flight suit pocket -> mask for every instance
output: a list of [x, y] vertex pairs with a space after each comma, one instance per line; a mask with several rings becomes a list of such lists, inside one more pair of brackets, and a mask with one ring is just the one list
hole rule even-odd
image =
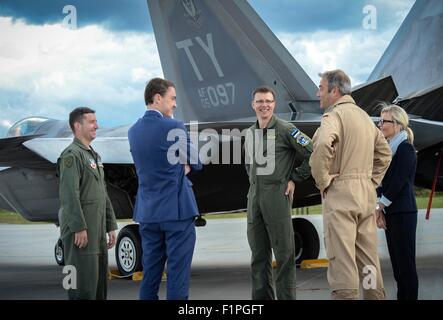
[[332, 260], [335, 259], [335, 256], [333, 247], [331, 239], [331, 233], [330, 235], [329, 225], [326, 229], [325, 227], [324, 238], [324, 242], [326, 254], [328, 260]]
[[95, 254], [99, 253], [100, 240], [102, 233], [102, 217], [100, 214], [100, 202], [93, 200], [88, 200], [80, 202], [81, 204], [87, 228], [88, 243], [82, 252], [82, 254]]
[[253, 221], [253, 213], [256, 208], [254, 201], [256, 200], [256, 196], [255, 191], [252, 187], [250, 187], [247, 196], [247, 221], [250, 223], [254, 222]]

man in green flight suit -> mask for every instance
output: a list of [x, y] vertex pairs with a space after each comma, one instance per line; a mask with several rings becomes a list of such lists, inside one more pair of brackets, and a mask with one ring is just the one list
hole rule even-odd
[[[296, 299], [295, 280], [295, 249], [291, 213], [295, 184], [300, 182], [310, 177], [309, 157], [312, 151], [312, 143], [310, 138], [291, 124], [276, 117], [273, 113], [275, 106], [275, 91], [269, 86], [260, 86], [252, 92], [252, 108], [256, 111], [257, 122], [249, 128], [246, 135], [245, 150], [246, 169], [249, 177], [250, 186], [248, 194], [247, 217], [247, 235], [252, 254], [251, 261], [252, 285], [252, 299], [257, 300], [275, 299], [272, 269], [272, 249], [276, 260], [276, 276], [275, 283], [277, 299], [282, 300]], [[299, 167], [295, 166], [296, 156], [304, 159]]]
[[[71, 282], [68, 291], [69, 299], [106, 299], [107, 293], [108, 258], [107, 250], [114, 246], [116, 238], [114, 230], [118, 229], [112, 205], [107, 194], [102, 161], [100, 157], [90, 145], [92, 141], [96, 136], [97, 122], [94, 110], [83, 107], [73, 109], [69, 116], [69, 123], [74, 135], [74, 141], [61, 153], [58, 163], [60, 182], [59, 188], [60, 204], [59, 218], [61, 238], [64, 247], [65, 265], [75, 267], [74, 272], [75, 278], [71, 278]], [[105, 236], [108, 232], [108, 242]]]

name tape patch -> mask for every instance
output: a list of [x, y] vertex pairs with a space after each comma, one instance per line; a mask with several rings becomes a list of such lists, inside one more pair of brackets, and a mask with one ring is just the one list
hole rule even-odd
[[300, 135], [300, 131], [298, 129], [294, 128], [294, 130], [293, 128], [290, 134], [294, 139], [298, 137]]

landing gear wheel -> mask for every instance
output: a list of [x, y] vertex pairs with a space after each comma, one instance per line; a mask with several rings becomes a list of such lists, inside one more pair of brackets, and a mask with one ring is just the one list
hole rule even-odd
[[119, 271], [122, 276], [128, 276], [138, 271], [142, 271], [142, 254], [141, 239], [138, 230], [139, 226], [135, 224], [124, 227], [119, 233], [115, 249], [115, 253], [117, 265]]
[[312, 259], [317, 259], [319, 254], [320, 248], [320, 242], [318, 234], [316, 229], [313, 224], [309, 221], [305, 219], [301, 218], [293, 218], [292, 221], [294, 232], [295, 249], [296, 261], [296, 265], [299, 266], [303, 260]]

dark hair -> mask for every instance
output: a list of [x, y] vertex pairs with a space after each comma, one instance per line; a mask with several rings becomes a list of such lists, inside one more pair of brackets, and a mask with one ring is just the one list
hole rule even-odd
[[254, 98], [256, 93], [268, 93], [268, 92], [272, 93], [274, 100], [275, 98], [275, 92], [273, 88], [269, 86], [265, 85], [264, 85], [256, 88], [252, 93], [252, 101]]
[[328, 84], [328, 92], [331, 92], [334, 87], [337, 87], [341, 95], [350, 95], [351, 93], [351, 83], [350, 79], [346, 74], [346, 73], [339, 69], [336, 70], [328, 71], [321, 73], [319, 73], [319, 76], [323, 79], [327, 80]]
[[79, 107], [75, 109], [69, 114], [69, 124], [72, 131], [73, 132], [75, 133], [74, 127], [74, 123], [77, 122], [81, 122], [83, 119], [83, 115], [86, 114], [91, 113], [95, 113], [95, 110], [93, 110], [87, 107]]
[[145, 88], [144, 95], [145, 103], [146, 105], [154, 103], [153, 102], [153, 97], [157, 94], [161, 94], [159, 95], [164, 96], [167, 91], [170, 87], [174, 87], [175, 89], [175, 86], [171, 81], [160, 78], [154, 78], [149, 81]]

